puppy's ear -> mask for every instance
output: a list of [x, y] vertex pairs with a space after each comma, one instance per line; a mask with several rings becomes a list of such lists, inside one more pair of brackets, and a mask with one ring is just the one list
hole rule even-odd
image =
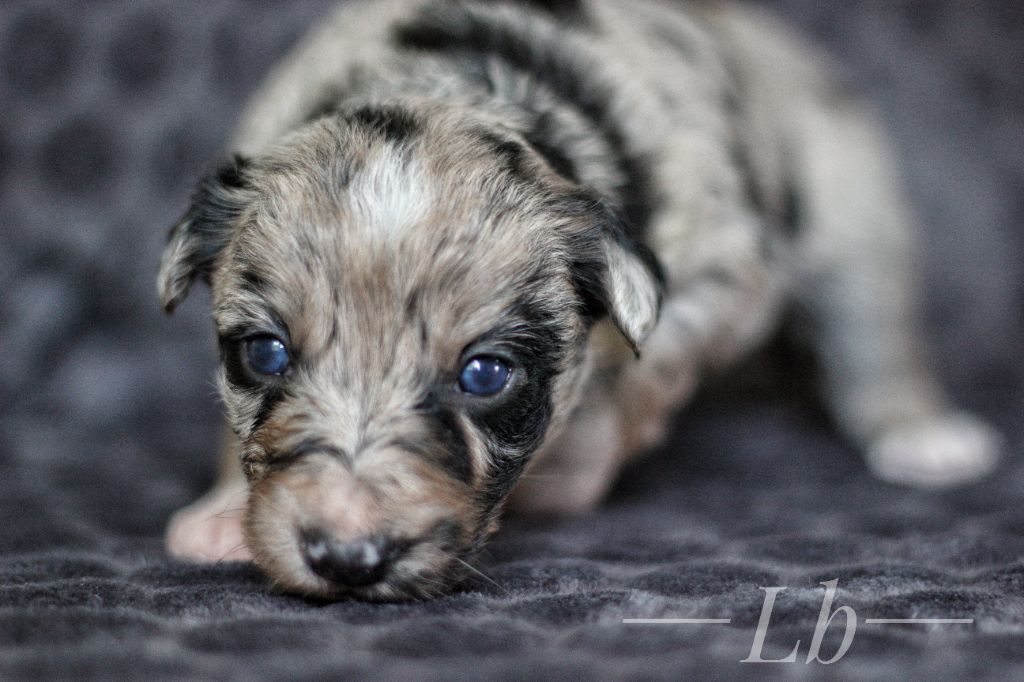
[[572, 271], [575, 286], [590, 314], [607, 314], [618, 328], [634, 352], [639, 356], [639, 349], [658, 321], [665, 285], [664, 273], [656, 257], [646, 246], [631, 235], [630, 231], [614, 210], [599, 201], [590, 200], [587, 211], [590, 215], [588, 228], [575, 234], [570, 242]]
[[193, 195], [189, 209], [172, 229], [162, 257], [158, 278], [158, 291], [162, 307], [169, 313], [185, 298], [192, 283], [197, 276], [208, 279], [217, 258], [230, 239], [234, 225], [252, 199], [252, 190], [247, 177], [251, 162], [236, 155], [233, 159], [202, 180]]

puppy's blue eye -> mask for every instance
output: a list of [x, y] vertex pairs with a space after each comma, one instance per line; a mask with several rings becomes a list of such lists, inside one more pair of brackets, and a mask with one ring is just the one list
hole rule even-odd
[[459, 384], [462, 390], [469, 394], [485, 396], [494, 394], [502, 390], [508, 381], [511, 371], [508, 365], [500, 358], [485, 356], [472, 357], [464, 366], [459, 377]]
[[289, 367], [290, 359], [287, 349], [283, 342], [272, 336], [257, 336], [246, 340], [245, 345], [246, 359], [250, 368], [257, 373], [271, 375], [280, 375]]

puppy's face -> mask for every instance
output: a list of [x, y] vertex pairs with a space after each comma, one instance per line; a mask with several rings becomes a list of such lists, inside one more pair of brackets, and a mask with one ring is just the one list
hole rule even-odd
[[245, 522], [247, 542], [257, 561], [280, 586], [310, 595], [394, 599], [440, 594], [468, 570], [467, 560], [496, 525], [502, 502], [531, 456], [570, 414], [585, 376], [587, 331], [595, 318], [609, 312], [629, 341], [637, 345], [655, 323], [659, 294], [658, 270], [642, 247], [629, 240], [609, 210], [558, 175], [514, 132], [444, 110], [412, 110], [394, 106], [355, 108], [310, 124], [258, 159], [237, 160], [201, 186], [189, 212], [173, 232], [160, 273], [164, 306], [173, 309], [197, 274], [210, 281], [222, 357], [219, 382], [229, 421], [242, 443], [242, 465], [252, 488]]

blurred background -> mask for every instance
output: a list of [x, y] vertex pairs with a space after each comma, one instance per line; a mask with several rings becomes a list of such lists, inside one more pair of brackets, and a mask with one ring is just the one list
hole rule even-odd
[[[219, 409], [212, 380], [217, 355], [206, 293], [201, 285], [171, 319], [160, 313], [154, 277], [167, 230], [184, 210], [195, 179], [228, 151], [223, 146], [246, 98], [277, 59], [332, 3], [327, 0], [244, 2], [232, 0], [7, 1], [0, 5], [0, 466], [0, 555], [12, 557], [80, 551], [127, 559], [140, 549], [151, 562], [160, 558], [160, 536], [169, 513], [197, 496], [212, 480]], [[980, 566], [1021, 560], [1024, 550], [1010, 540], [1024, 534], [1024, 468], [1020, 458], [1024, 413], [1024, 7], [1019, 0], [764, 0], [829, 51], [880, 108], [904, 163], [908, 188], [924, 228], [928, 326], [941, 376], [959, 403], [992, 419], [1011, 439], [1008, 463], [994, 482], [962, 492], [933, 496], [886, 488], [869, 480], [856, 456], [816, 416], [763, 395], [755, 405], [725, 411], [699, 404], [681, 417], [673, 442], [626, 478], [611, 506], [594, 520], [563, 527], [550, 537], [511, 534], [495, 545], [495, 577], [515, 583], [516, 570], [500, 568], [503, 558], [565, 553], [572, 546], [589, 562], [645, 537], [649, 553], [677, 546], [679, 529], [699, 525], [738, 543], [767, 532], [785, 533], [801, 512], [811, 528], [897, 539], [882, 553], [936, 566]], [[732, 544], [732, 555], [771, 562], [816, 549], [805, 539], [793, 545]], [[703, 556], [720, 556], [718, 542], [689, 546]], [[54, 579], [68, 572], [52, 561], [45, 570]]]

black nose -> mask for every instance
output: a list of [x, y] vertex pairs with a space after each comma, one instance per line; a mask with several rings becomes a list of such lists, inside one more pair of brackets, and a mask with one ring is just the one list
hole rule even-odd
[[339, 542], [322, 529], [311, 529], [303, 532], [301, 545], [306, 563], [314, 573], [338, 585], [352, 587], [371, 585], [381, 581], [398, 555], [397, 545], [388, 539], [376, 537], [349, 542]]

